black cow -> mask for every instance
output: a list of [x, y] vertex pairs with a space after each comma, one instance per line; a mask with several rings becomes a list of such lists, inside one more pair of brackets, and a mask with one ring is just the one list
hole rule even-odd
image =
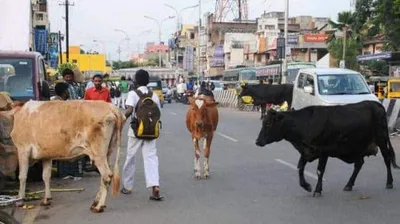
[[260, 105], [261, 109], [261, 120], [265, 116], [266, 110], [266, 104], [270, 104], [279, 105], [287, 101], [290, 110], [293, 96], [293, 84], [269, 85], [264, 84], [250, 85], [246, 84], [242, 88], [242, 90], [238, 97], [247, 96], [251, 96], [254, 101], [254, 105]]
[[304, 171], [306, 163], [319, 159], [318, 168], [318, 181], [314, 193], [320, 195], [322, 191], [322, 181], [328, 157], [334, 157], [350, 164], [354, 163], [354, 169], [352, 175], [344, 188], [344, 191], [351, 191], [357, 176], [363, 165], [365, 156], [376, 155], [378, 151], [377, 145], [383, 156], [387, 170], [387, 177], [386, 188], [389, 189], [393, 188], [393, 179], [390, 165], [392, 162], [393, 168], [400, 169], [396, 164], [395, 153], [389, 138], [387, 119], [385, 109], [379, 102], [369, 101], [364, 101], [359, 103], [337, 106], [311, 106], [296, 111], [278, 112], [269, 110], [263, 121], [262, 128], [256, 141], [256, 145], [261, 147], [271, 143], [286, 140], [290, 142], [301, 155], [298, 164], [298, 169], [300, 186], [311, 193], [311, 185], [304, 179]]

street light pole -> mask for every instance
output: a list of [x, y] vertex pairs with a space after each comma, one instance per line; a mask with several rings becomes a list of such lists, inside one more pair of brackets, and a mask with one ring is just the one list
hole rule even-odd
[[200, 40], [201, 24], [202, 26], [201, 21], [201, 0], [199, 0], [199, 17], [198, 34], [197, 41], [198, 63], [198, 72], [197, 79], [199, 82], [199, 78], [201, 73], [201, 64], [200, 55], [201, 57], [200, 48], [200, 44], [201, 38]]
[[[162, 23], [167, 20], [175, 18], [175, 16], [170, 16], [161, 21], [158, 20], [152, 17], [146, 16], [144, 16], [145, 18], [156, 21], [159, 29], [159, 45], [161, 45], [161, 35]], [[161, 56], [161, 49], [159, 49], [159, 55], [158, 53], [159, 59], [159, 64], [158, 62], [160, 69], [161, 67], [161, 61], [162, 63]]]
[[123, 33], [126, 37], [125, 40], [127, 41], [127, 45], [128, 55], [127, 53], [128, 57], [128, 60], [130, 60], [130, 39], [128, 34], [124, 31], [119, 29], [115, 29], [114, 31]]
[[286, 52], [288, 40], [288, 23], [289, 5], [289, 0], [285, 0], [285, 9], [284, 22], [285, 20], [284, 29], [285, 46], [284, 53], [284, 57], [282, 63], [283, 61], [282, 72], [282, 78], [281, 83], [285, 84], [287, 81], [287, 61]]

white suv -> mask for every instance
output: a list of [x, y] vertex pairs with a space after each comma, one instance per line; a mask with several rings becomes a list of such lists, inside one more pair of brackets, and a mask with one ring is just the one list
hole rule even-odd
[[313, 68], [309, 69], [300, 69], [294, 83], [292, 108], [296, 110], [309, 106], [316, 105], [340, 105], [359, 102], [367, 100], [370, 100], [379, 102], [378, 98], [373, 94], [362, 75], [358, 72], [346, 69], [332, 68]]

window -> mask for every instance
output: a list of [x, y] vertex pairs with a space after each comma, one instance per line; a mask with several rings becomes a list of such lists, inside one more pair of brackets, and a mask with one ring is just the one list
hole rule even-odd
[[45, 71], [45, 65], [43, 59], [39, 59], [39, 77], [41, 81], [45, 80], [45, 74], [46, 76]]
[[297, 86], [299, 88], [304, 88], [304, 80], [305, 74], [303, 73], [302, 72], [299, 76]]
[[364, 79], [361, 74], [336, 74], [332, 75], [318, 75], [318, 90], [320, 95], [353, 95], [366, 94], [370, 94], [371, 92]]
[[17, 100], [23, 98], [30, 98], [34, 96], [33, 85], [33, 63], [32, 59], [24, 58], [0, 58], [0, 75], [1, 73], [0, 82], [0, 91], [5, 91], [9, 93], [12, 99]]
[[78, 60], [74, 59], [73, 58], [72, 63], [77, 63], [77, 61]]
[[195, 34], [192, 32], [190, 32], [190, 39], [193, 39], [191, 40], [195, 39]]
[[310, 75], [307, 75], [305, 83], [304, 87], [305, 86], [310, 86], [314, 88], [314, 77]]

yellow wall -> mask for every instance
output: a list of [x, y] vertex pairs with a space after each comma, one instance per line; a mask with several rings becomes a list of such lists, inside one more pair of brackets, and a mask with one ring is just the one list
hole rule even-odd
[[[89, 71], [97, 72], [101, 72], [103, 74], [106, 72], [111, 72], [106, 67], [106, 56], [103, 54], [80, 54], [80, 50], [79, 46], [71, 46], [70, 48], [69, 61], [71, 63], [76, 63], [82, 73]], [[66, 53], [62, 53], [62, 60], [64, 64], [66, 61]]]

